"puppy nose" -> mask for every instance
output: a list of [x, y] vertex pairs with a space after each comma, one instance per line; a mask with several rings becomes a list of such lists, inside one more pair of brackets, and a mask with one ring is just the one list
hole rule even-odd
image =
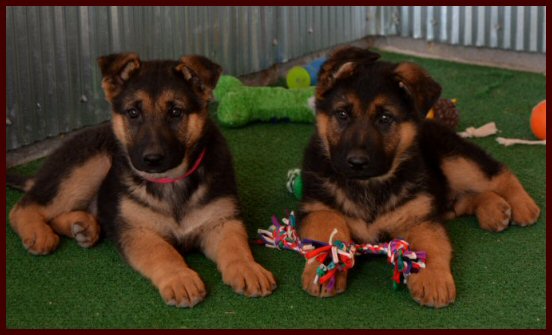
[[163, 160], [164, 156], [161, 154], [155, 153], [151, 153], [153, 154], [145, 154], [143, 157], [144, 162], [149, 166], [157, 166]]
[[354, 151], [350, 153], [349, 153], [347, 157], [347, 162], [350, 168], [354, 170], [361, 170], [365, 168], [368, 164], [369, 160], [369, 155], [364, 152], [358, 151]]

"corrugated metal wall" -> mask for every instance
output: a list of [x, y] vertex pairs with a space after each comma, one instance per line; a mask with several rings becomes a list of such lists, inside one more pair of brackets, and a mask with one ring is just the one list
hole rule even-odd
[[540, 6], [413, 6], [402, 6], [396, 19], [400, 22], [400, 35], [406, 37], [420, 38], [436, 42], [457, 45], [496, 48], [519, 51], [546, 53], [546, 6]]
[[278, 62], [283, 62], [312, 52], [373, 35], [399, 35], [439, 42], [473, 46], [481, 46], [546, 53], [546, 24], [545, 7], [393, 7], [389, 6], [343, 7], [7, 7], [6, 24], [7, 149], [12, 149], [88, 125], [99, 123], [109, 117], [109, 109], [100, 90], [100, 76], [95, 61], [98, 56], [109, 53], [132, 50], [138, 52], [143, 59], [164, 58], [176, 58], [184, 54], [198, 53], [206, 55], [222, 65], [227, 73], [237, 75], [258, 71]]

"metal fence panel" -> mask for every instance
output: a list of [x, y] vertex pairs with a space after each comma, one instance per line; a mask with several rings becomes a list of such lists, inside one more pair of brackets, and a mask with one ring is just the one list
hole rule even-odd
[[365, 6], [215, 7], [20, 7], [8, 6], [6, 16], [6, 99], [7, 149], [12, 149], [85, 126], [98, 123], [107, 119], [110, 113], [100, 88], [100, 74], [95, 62], [99, 55], [132, 50], [139, 53], [143, 59], [166, 58], [177, 58], [184, 54], [202, 53], [222, 65], [226, 73], [237, 75], [258, 71], [278, 62], [283, 62], [320, 50], [368, 36], [385, 36], [396, 35], [444, 43], [546, 53], [546, 11], [544, 6]]

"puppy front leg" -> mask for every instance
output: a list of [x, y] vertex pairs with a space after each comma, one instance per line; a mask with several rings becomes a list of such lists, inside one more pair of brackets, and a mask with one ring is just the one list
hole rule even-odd
[[[334, 239], [346, 242], [351, 241], [351, 235], [344, 217], [335, 211], [327, 210], [318, 210], [310, 213], [304, 218], [300, 224], [300, 228], [299, 233], [302, 239], [308, 239], [323, 242], [328, 242], [333, 230], [338, 229]], [[315, 261], [311, 263], [307, 262], [302, 276], [303, 289], [313, 296], [328, 297], [344, 292], [347, 285], [347, 271], [337, 272], [335, 285], [333, 289], [329, 289], [326, 283], [322, 284], [315, 283], [316, 271], [319, 266], [318, 262]]]
[[268, 296], [276, 287], [276, 282], [273, 275], [254, 260], [253, 256], [249, 247], [247, 234], [242, 222], [235, 219], [233, 219], [216, 226], [204, 234], [201, 241], [201, 247], [206, 256], [215, 262], [222, 275], [224, 283], [231, 286], [235, 292], [249, 297]]
[[444, 227], [440, 224], [432, 222], [424, 222], [411, 227], [407, 231], [399, 233], [410, 243], [410, 249], [417, 251], [425, 251], [427, 255], [426, 267], [419, 272], [408, 277], [407, 285], [413, 298], [420, 304], [437, 308], [446, 306], [455, 301], [456, 291], [454, 280], [451, 271], [452, 251], [452, 247]]
[[165, 302], [169, 305], [174, 305], [178, 307], [192, 307], [203, 300], [206, 295], [205, 285], [197, 273], [188, 267], [183, 258], [177, 250], [157, 233], [144, 229], [132, 229], [124, 233], [121, 245], [121, 251], [131, 266], [137, 271], [150, 280], [158, 289]]

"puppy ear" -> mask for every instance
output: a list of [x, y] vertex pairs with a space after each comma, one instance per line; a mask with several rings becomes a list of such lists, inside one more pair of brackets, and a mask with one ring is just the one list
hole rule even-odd
[[222, 67], [203, 56], [195, 55], [185, 56], [180, 58], [180, 62], [176, 67], [176, 71], [182, 73], [184, 79], [190, 82], [196, 93], [203, 95], [206, 100], [211, 100], [213, 97], [213, 91], [222, 73]]
[[329, 58], [323, 65], [320, 71], [316, 93], [318, 98], [320, 98], [332, 88], [338, 79], [346, 78], [352, 76], [357, 70], [359, 66], [374, 63], [380, 56], [379, 54], [369, 51], [370, 50], [356, 47], [344, 47], [334, 51]]
[[107, 101], [111, 102], [121, 91], [124, 83], [140, 68], [141, 63], [137, 53], [132, 52], [128, 53], [113, 54], [99, 57], [97, 60], [99, 66], [103, 77], [101, 85]]
[[418, 110], [424, 117], [440, 96], [441, 92], [441, 86], [422, 68], [418, 65], [413, 63], [405, 62], [397, 65], [394, 72], [399, 85], [414, 102]]

